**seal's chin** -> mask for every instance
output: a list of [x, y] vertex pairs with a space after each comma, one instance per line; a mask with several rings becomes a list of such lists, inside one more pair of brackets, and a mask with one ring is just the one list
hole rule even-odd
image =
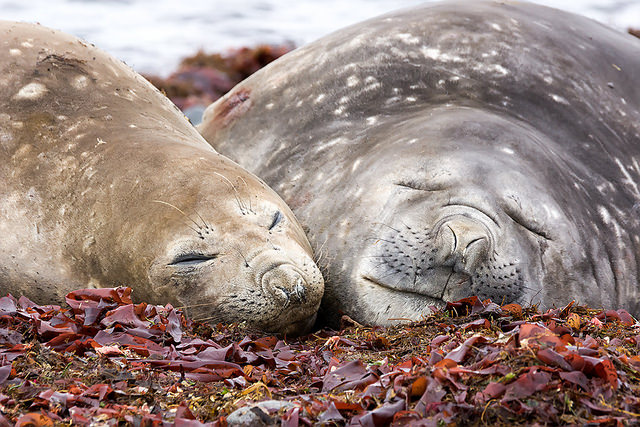
[[287, 313], [283, 313], [278, 320], [281, 321], [262, 328], [267, 332], [274, 333], [278, 335], [297, 336], [303, 335], [309, 332], [315, 323], [317, 315], [317, 313], [307, 316], [302, 319], [291, 322]]

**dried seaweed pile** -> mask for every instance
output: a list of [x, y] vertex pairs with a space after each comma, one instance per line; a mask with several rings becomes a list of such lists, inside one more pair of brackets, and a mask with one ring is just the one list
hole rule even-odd
[[191, 322], [174, 308], [131, 303], [129, 288], [75, 291], [67, 296], [68, 308], [38, 305], [25, 298], [0, 297], [0, 424], [38, 425], [103, 423], [107, 424], [178, 425], [224, 425], [242, 421], [255, 425], [281, 422], [284, 426], [323, 424], [332, 425], [413, 425], [558, 424], [620, 425], [640, 423], [640, 326], [625, 310], [611, 311], [593, 310], [572, 305], [544, 313], [514, 305], [501, 306], [472, 297], [449, 305], [418, 324], [386, 328], [368, 328], [353, 323], [339, 332], [323, 331], [294, 340], [250, 333], [238, 326], [210, 326]]
[[264, 66], [293, 49], [292, 45], [277, 46], [261, 45], [252, 48], [244, 47], [239, 49], [231, 50], [224, 54], [207, 54], [201, 51], [190, 57], [184, 59], [176, 70], [165, 79], [153, 76], [144, 76], [155, 86], [166, 94], [180, 109], [185, 110], [195, 106], [205, 107], [222, 96], [238, 83]]

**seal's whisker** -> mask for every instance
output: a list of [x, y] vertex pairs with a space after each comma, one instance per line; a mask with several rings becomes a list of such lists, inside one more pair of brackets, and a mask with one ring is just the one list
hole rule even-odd
[[[537, 290], [534, 288], [523, 285], [520, 286], [521, 289], [532, 290]], [[543, 289], [538, 289], [536, 293], [535, 295], [534, 293], [534, 297], [538, 295], [542, 290]]]
[[192, 226], [187, 223], [183, 221], [181, 221], [184, 225], [196, 233], [199, 237], [203, 238], [201, 231], [198, 229], [193, 228]]
[[244, 260], [245, 264], [246, 267], [249, 268], [251, 267], [247, 259], [241, 251], [237, 246], [233, 246], [233, 250], [234, 248], [239, 254], [242, 258]]
[[313, 260], [316, 265], [319, 265], [321, 261], [325, 255], [324, 251], [321, 249], [318, 251], [314, 251], [313, 256]]
[[454, 274], [454, 272], [452, 270], [445, 283], [445, 285], [442, 290], [440, 297], [441, 300], [444, 300], [444, 295], [451, 279], [451, 278]]
[[247, 210], [246, 206], [241, 200], [239, 193], [236, 188], [235, 186], [228, 178], [221, 174], [217, 172], [213, 172], [214, 174], [219, 176], [230, 185], [235, 194], [235, 198], [242, 212]]
[[397, 255], [390, 254], [388, 255], [373, 255], [361, 257], [364, 258], [387, 258], [392, 257]]
[[390, 273], [380, 277], [376, 277], [376, 281], [380, 281], [386, 278], [394, 275], [397, 274], [395, 271], [393, 271]]
[[[151, 202], [163, 204], [173, 208], [183, 215], [186, 218], [195, 224], [198, 229], [202, 228], [202, 226], [200, 225], [180, 209], [174, 205], [170, 203], [164, 201], [158, 200], [154, 200]], [[197, 233], [200, 234], [200, 230], [195, 230], [191, 227], [189, 227]]]
[[400, 233], [400, 231], [393, 227], [385, 223], [381, 222], [373, 222], [373, 224], [377, 224], [385, 226], [392, 230], [398, 232], [396, 233]]
[[403, 281], [403, 277], [401, 276], [399, 280], [397, 281], [393, 287], [395, 288]]
[[370, 240], [376, 240], [376, 243], [381, 241], [392, 244], [395, 244], [395, 242], [381, 238], [371, 237], [369, 238], [364, 239], [365, 241]]
[[384, 261], [382, 261], [374, 265], [372, 265], [373, 268], [377, 268], [384, 265], [388, 265], [388, 263]]
[[402, 220], [400, 220], [400, 222], [405, 228], [410, 229], [412, 228], [410, 227]]
[[[249, 211], [253, 213], [256, 213], [252, 210], [251, 199], [251, 193], [249, 190], [249, 197], [248, 195], [249, 203]], [[246, 181], [242, 176], [238, 176], [238, 180], [239, 178], [244, 184], [247, 189], [249, 189], [249, 186]]]
[[[237, 295], [220, 295], [216, 297], [217, 303], [228, 301], [234, 301], [237, 297]], [[219, 310], [223, 308], [221, 307], [216, 308]]]
[[269, 243], [271, 245], [272, 249], [277, 250], [279, 249], [272, 243], [272, 242], [268, 237], [267, 239], [267, 243]]
[[536, 298], [542, 291], [542, 289], [539, 289], [537, 293], [531, 296], [531, 298], [529, 300], [529, 306], [533, 306], [534, 304], [533, 305], [534, 298]]
[[214, 302], [203, 303], [190, 305], [186, 305], [177, 307], [174, 307], [174, 309], [178, 309], [182, 310], [183, 309], [187, 309], [196, 307], [200, 307], [213, 305], [218, 304], [218, 301], [214, 301]]
[[203, 322], [211, 320], [217, 320], [218, 322], [222, 321], [222, 316], [220, 315], [213, 315], [215, 316], [204, 317], [206, 318], [193, 319], [193, 321], [198, 322]]
[[411, 258], [412, 262], [413, 282], [414, 289], [415, 288], [417, 281], [418, 271], [418, 267], [415, 258]]
[[212, 230], [212, 229], [198, 212], [199, 211], [195, 211], [195, 213], [202, 222], [204, 224], [204, 228], [207, 229]]
[[327, 237], [318, 249], [313, 251], [314, 258], [313, 261], [317, 264], [315, 265], [319, 265], [321, 260], [326, 254], [324, 251], [325, 244], [327, 243], [328, 239]]

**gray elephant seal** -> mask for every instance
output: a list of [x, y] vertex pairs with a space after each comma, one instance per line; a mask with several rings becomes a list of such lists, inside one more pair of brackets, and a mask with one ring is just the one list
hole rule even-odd
[[36, 25], [1, 22], [0, 65], [0, 202], [0, 288], [3, 293], [23, 294], [39, 302], [60, 301], [71, 289], [128, 284], [134, 289], [134, 296], [149, 302], [185, 306], [192, 318], [212, 321], [245, 321], [255, 328], [284, 333], [301, 333], [312, 325], [323, 291], [323, 280], [311, 257], [311, 249], [298, 222], [282, 200], [260, 180], [213, 150], [171, 103], [137, 73], [105, 53], [73, 37]]
[[428, 307], [473, 294], [499, 302], [538, 303], [545, 307], [564, 304], [574, 298], [591, 306], [624, 307], [640, 315], [638, 272], [640, 249], [640, 41], [579, 16], [527, 3], [473, 1], [428, 5], [383, 16], [342, 30], [287, 55], [247, 79], [224, 98], [210, 106], [199, 129], [215, 148], [260, 176], [282, 196], [306, 228], [325, 274], [324, 312], [330, 321], [343, 311], [362, 323], [388, 324], [394, 319], [417, 319], [430, 312]]

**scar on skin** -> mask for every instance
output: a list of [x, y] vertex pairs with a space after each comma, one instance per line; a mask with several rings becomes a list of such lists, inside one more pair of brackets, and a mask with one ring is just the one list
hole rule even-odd
[[21, 88], [16, 95], [12, 98], [18, 100], [23, 99], [29, 99], [33, 100], [39, 98], [47, 92], [46, 86], [41, 83], [33, 82]]

